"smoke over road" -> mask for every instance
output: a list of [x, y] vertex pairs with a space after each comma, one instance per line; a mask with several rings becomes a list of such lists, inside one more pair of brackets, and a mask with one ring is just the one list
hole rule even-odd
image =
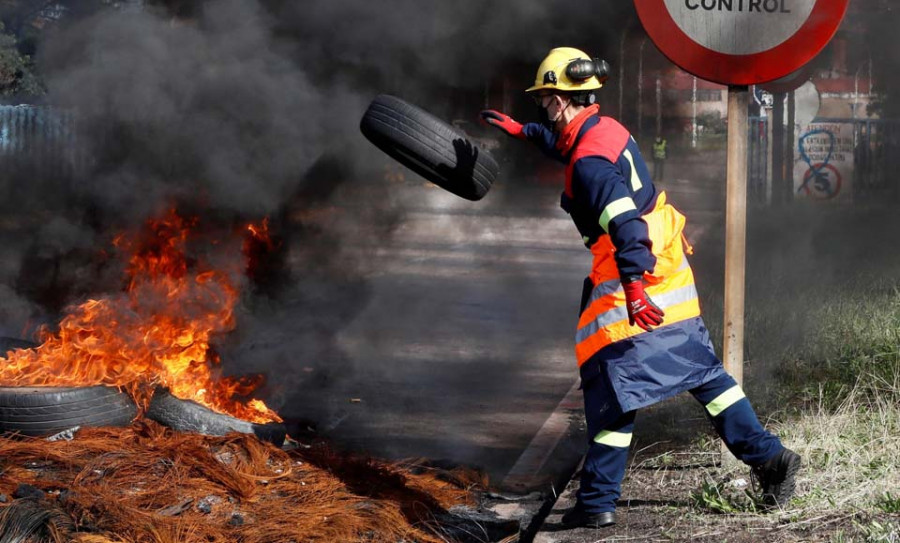
[[[356, 128], [363, 109], [377, 92], [395, 92], [441, 114], [456, 92], [480, 92], [511, 60], [533, 64], [554, 42], [574, 40], [599, 52], [613, 37], [600, 31], [626, 9], [568, 5], [561, 2], [420, 2], [397, 0], [390, 2], [268, 2], [221, 0], [199, 3], [191, 19], [174, 19], [162, 10], [103, 10], [96, 15], [64, 26], [41, 44], [37, 57], [48, 88], [47, 103], [78, 111], [80, 143], [91, 164], [75, 195], [102, 211], [139, 220], [173, 200], [195, 202], [205, 207], [253, 216], [274, 212], [292, 197], [313, 163], [326, 152], [334, 152], [348, 162], [364, 164], [372, 159]], [[571, 13], [590, 12], [590, 22]], [[477, 108], [467, 112], [474, 119]]]
[[[6, 176], [6, 192], [17, 195], [0, 204], [10, 220], [0, 277], [4, 332], [14, 336], [44, 323], [54, 324], [65, 305], [121, 288], [117, 266], [102, 253], [114, 231], [136, 225], [174, 205], [218, 225], [269, 216], [282, 244], [264, 279], [244, 297], [236, 333], [222, 340], [221, 350], [226, 370], [277, 375], [267, 392], [272, 406], [304, 414], [303, 389], [327, 387], [354, 378], [362, 363], [378, 365], [379, 373], [401, 376], [404, 369], [384, 351], [396, 347], [367, 322], [355, 324], [352, 354], [338, 338], [367, 308], [376, 294], [370, 278], [385, 261], [381, 250], [410, 209], [423, 207], [405, 192], [413, 182], [385, 183], [385, 170], [392, 163], [361, 137], [357, 124], [370, 99], [380, 92], [395, 93], [441, 116], [464, 115], [475, 121], [486, 83], [501, 81], [505, 67], [518, 64], [523, 73], [519, 87], [532, 77], [533, 63], [560, 40], [602, 54], [624, 9], [595, 3], [528, 2], [309, 2], [222, 0], [196, 3], [181, 18], [158, 6], [142, 10], [105, 8], [92, 15], [62, 21], [38, 43], [37, 62], [48, 91], [42, 102], [78, 114], [74, 125], [76, 148], [68, 149], [67, 159], [78, 163], [75, 179]], [[428, 313], [434, 301], [415, 294], [432, 287], [420, 285], [394, 299], [379, 298], [379, 327], [413, 311]], [[529, 290], [527, 278], [508, 281], [512, 292]], [[476, 292], [463, 284], [458, 294], [478, 305]], [[426, 383], [437, 378], [429, 372], [408, 376]], [[448, 210], [459, 206], [442, 195], [435, 200]], [[478, 268], [490, 271], [498, 266], [479, 256]], [[471, 381], [456, 374], [454, 388]], [[492, 254], [516, 257], [502, 246]]]

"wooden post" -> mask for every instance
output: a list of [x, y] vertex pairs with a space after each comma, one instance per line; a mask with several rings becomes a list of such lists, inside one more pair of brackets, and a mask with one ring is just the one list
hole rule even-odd
[[[745, 261], [748, 141], [749, 121], [748, 117], [749, 91], [747, 86], [729, 86], [728, 93], [727, 173], [726, 200], [726, 234], [723, 361], [725, 369], [740, 385], [743, 381], [744, 306], [745, 284]], [[723, 464], [737, 461], [728, 450], [723, 440], [721, 447], [721, 456]]]
[[732, 375], [739, 384], [743, 382], [744, 305], [745, 285], [745, 261], [747, 178], [747, 153], [749, 92], [747, 86], [730, 86], [728, 94], [727, 177], [726, 200], [726, 235], [723, 360], [726, 371]]

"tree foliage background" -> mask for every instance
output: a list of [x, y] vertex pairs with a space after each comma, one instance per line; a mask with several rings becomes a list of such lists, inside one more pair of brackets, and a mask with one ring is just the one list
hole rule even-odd
[[102, 10], [126, 8], [135, 5], [151, 5], [165, 10], [175, 16], [190, 16], [199, 2], [190, 0], [0, 0], [0, 100], [7, 102], [14, 101], [33, 101], [39, 99], [45, 90], [34, 59], [44, 35], [70, 22], [93, 15]]

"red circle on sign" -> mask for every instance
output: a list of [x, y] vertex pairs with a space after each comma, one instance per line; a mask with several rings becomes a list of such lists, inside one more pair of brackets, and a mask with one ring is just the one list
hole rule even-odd
[[[839, 171], [831, 164], [818, 163], [813, 165], [804, 175], [804, 181], [802, 188], [806, 194], [815, 199], [825, 200], [833, 198], [839, 194], [842, 183], [842, 177]], [[811, 189], [809, 185], [813, 173], [825, 169], [833, 172], [835, 179], [835, 185], [834, 190], [829, 193]]]
[[642, 24], [650, 37], [662, 53], [684, 70], [703, 79], [728, 85], [751, 85], [776, 80], [798, 69], [814, 57], [834, 35], [846, 11], [849, 0], [818, 0], [807, 19], [797, 32], [785, 41], [765, 51], [746, 55], [734, 55], [717, 52], [697, 43], [680, 28], [672, 17], [663, 0], [635, 0], [635, 5]]

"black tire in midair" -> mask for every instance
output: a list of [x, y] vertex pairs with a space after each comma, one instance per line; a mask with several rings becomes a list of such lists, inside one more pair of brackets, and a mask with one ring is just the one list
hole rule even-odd
[[146, 414], [147, 417], [175, 430], [215, 436], [223, 436], [231, 432], [235, 432], [255, 435], [260, 440], [269, 442], [281, 447], [286, 439], [286, 427], [280, 423], [258, 424], [215, 412], [193, 401], [180, 399], [172, 395], [168, 390], [158, 387], [155, 391]]
[[484, 197], [499, 173], [499, 165], [489, 152], [477, 146], [462, 132], [427, 112], [394, 96], [382, 94], [373, 100], [361, 120], [360, 128], [364, 136], [385, 153], [430, 181], [456, 195], [469, 200], [476, 201]]
[[137, 409], [130, 396], [113, 387], [101, 386], [89, 387], [0, 387], [0, 433], [6, 434], [15, 433], [27, 436], [45, 436], [55, 434], [74, 427], [128, 426], [137, 415]]

